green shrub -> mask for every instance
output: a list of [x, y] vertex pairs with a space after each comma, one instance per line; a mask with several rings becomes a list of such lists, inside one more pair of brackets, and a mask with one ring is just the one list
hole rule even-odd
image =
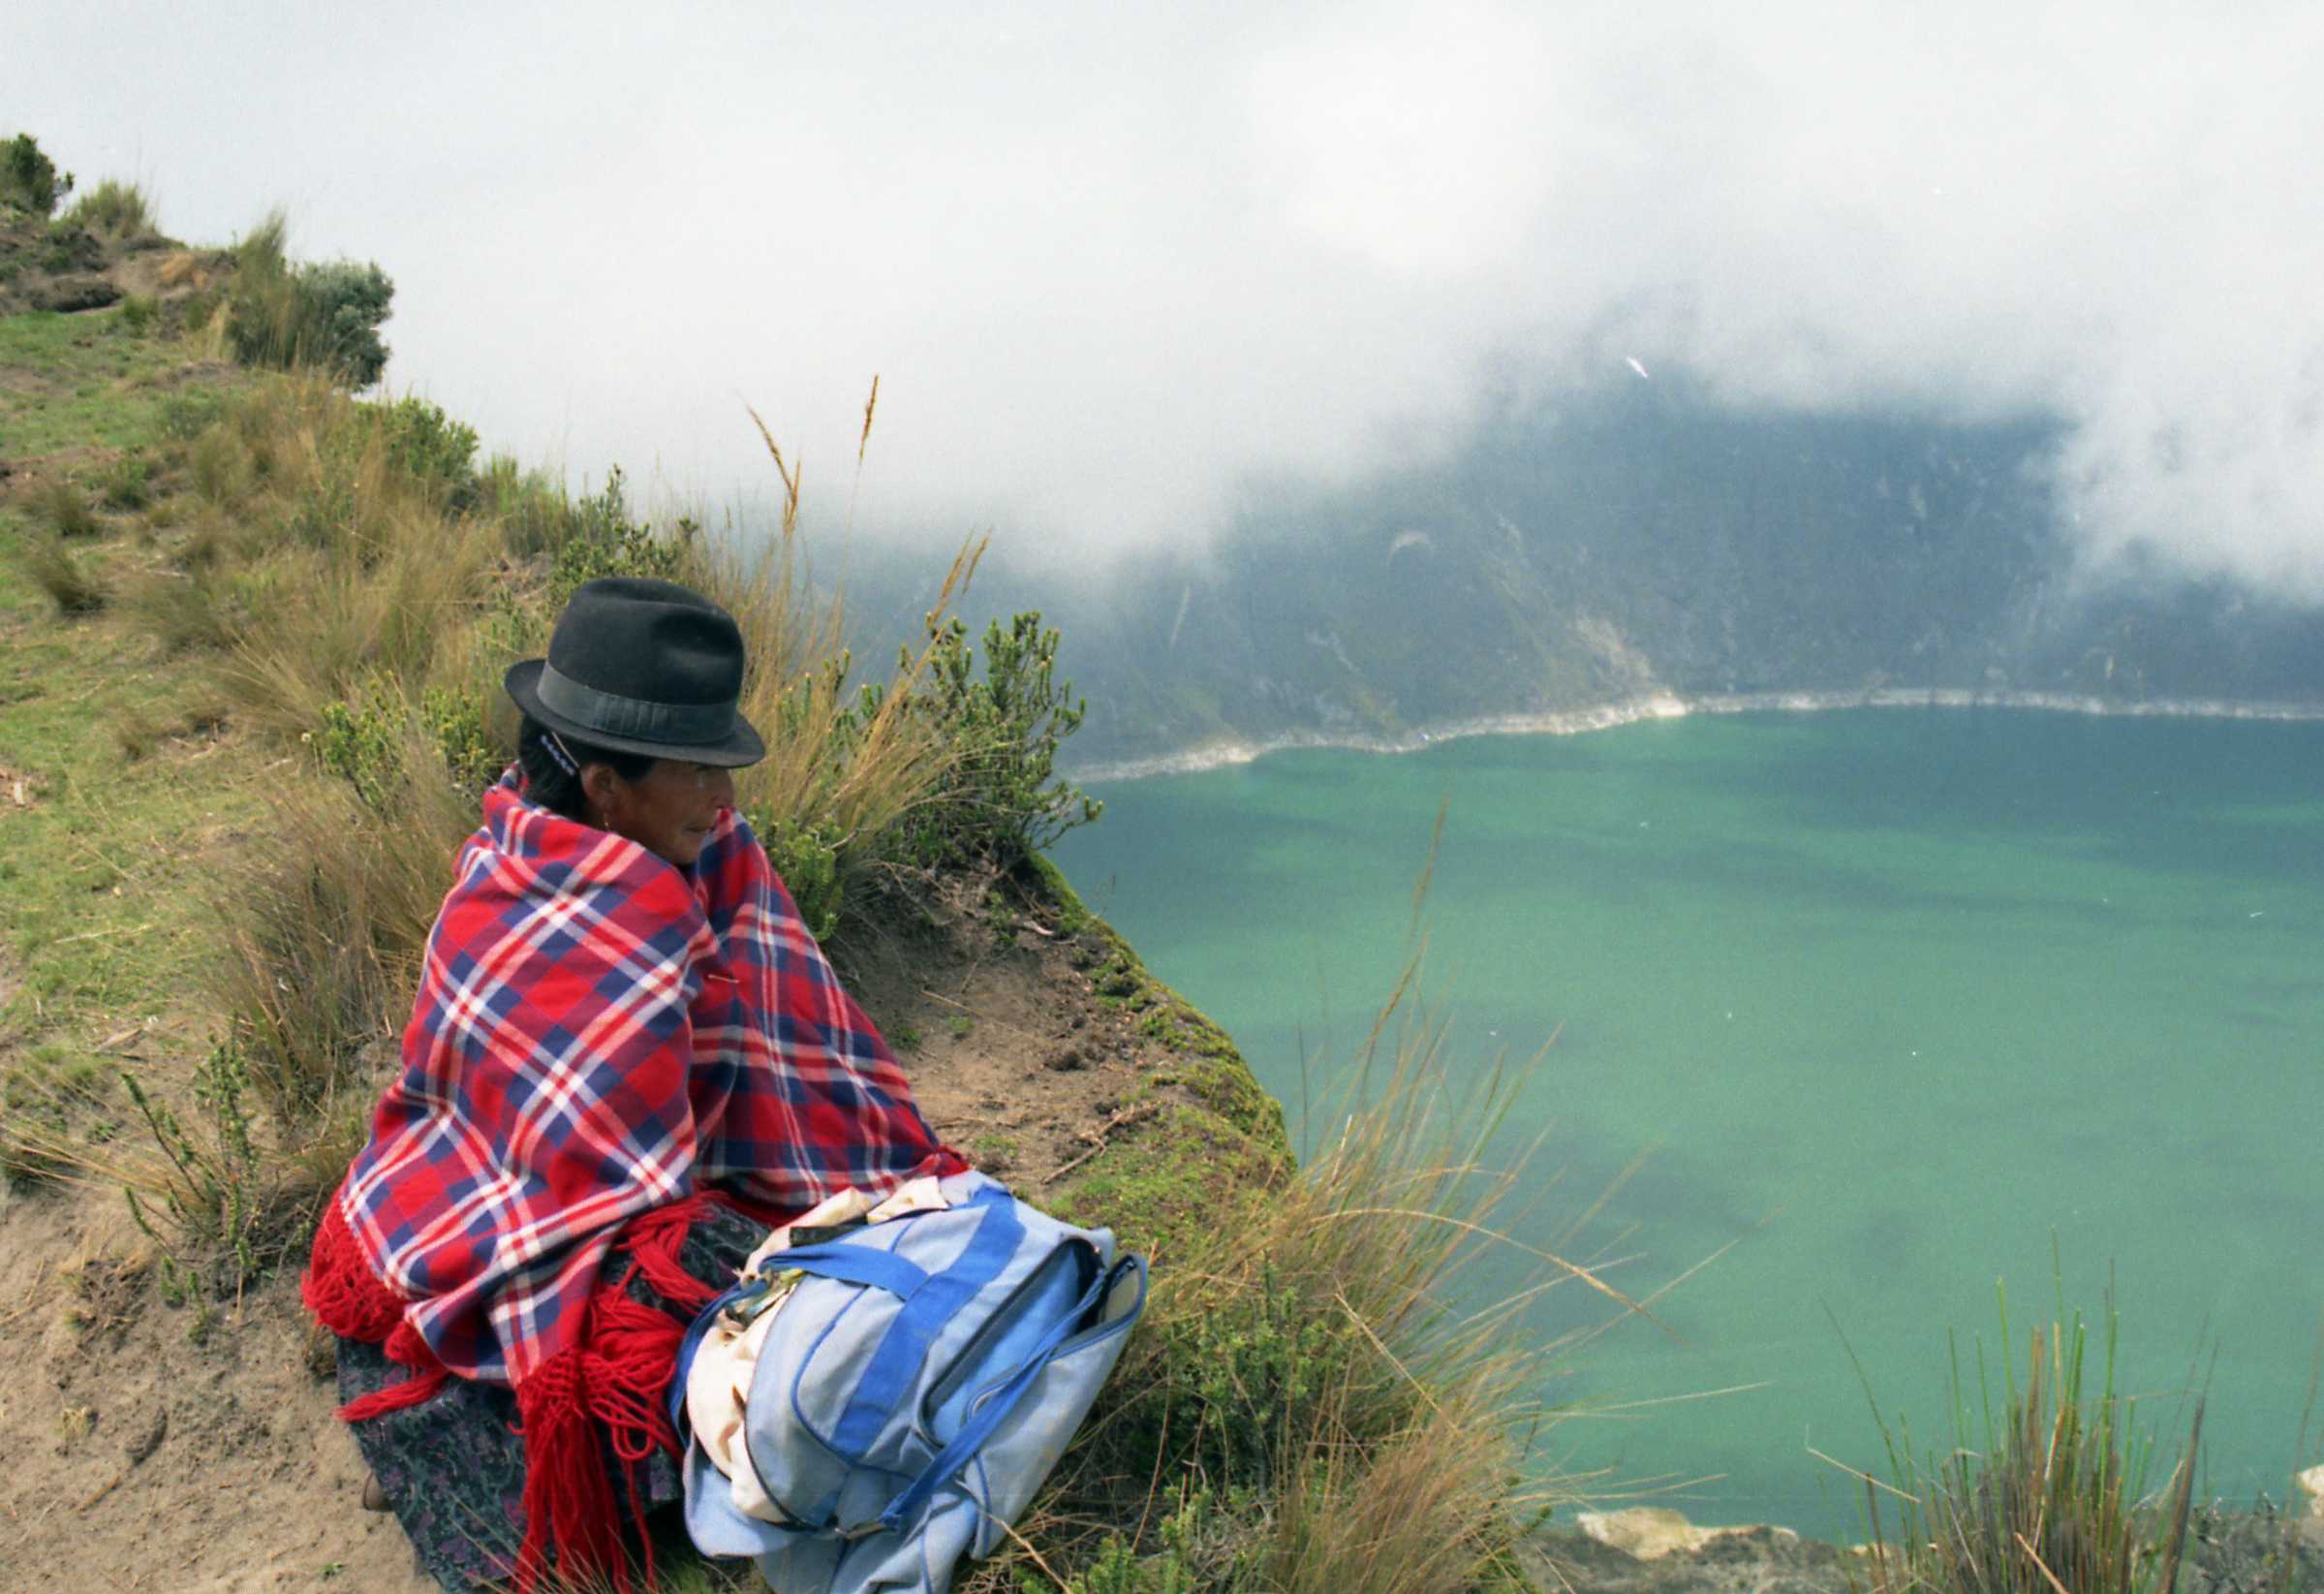
[[70, 224], [119, 242], [128, 242], [152, 235], [155, 231], [151, 200], [139, 184], [108, 178], [82, 195], [63, 219]]
[[386, 810], [398, 797], [394, 783], [401, 775], [401, 705], [393, 700], [374, 700], [357, 708], [340, 701], [324, 704], [321, 724], [309, 736], [317, 763], [326, 772], [345, 780], [363, 803], [376, 812]]
[[149, 296], [132, 294], [124, 297], [120, 304], [118, 324], [124, 331], [133, 335], [141, 335], [151, 329], [159, 316], [159, 300]]
[[904, 847], [915, 861], [931, 866], [971, 861], [1008, 869], [1044, 849], [1069, 828], [1097, 820], [1102, 805], [1054, 774], [1057, 747], [1082, 723], [1086, 704], [1053, 677], [1060, 634], [1042, 628], [1038, 610], [1016, 614], [1007, 628], [996, 618], [984, 634], [982, 679], [964, 624], [955, 618], [935, 631], [928, 665], [914, 696], [914, 710], [935, 728], [949, 752], [938, 792], [908, 820]]
[[422, 690], [418, 707], [420, 723], [434, 746], [454, 788], [467, 796], [479, 796], [501, 775], [511, 761], [511, 753], [492, 733], [487, 717], [486, 701], [481, 693], [462, 688], [430, 685]]
[[450, 786], [473, 797], [499, 776], [508, 762], [486, 727], [483, 703], [477, 695], [451, 687], [432, 686], [422, 689], [416, 703], [409, 703], [387, 682], [354, 705], [337, 701], [323, 705], [322, 724], [308, 738], [320, 767], [344, 780], [374, 813], [388, 813], [407, 798], [410, 781], [426, 773], [413, 768], [406, 732], [415, 725], [441, 764], [441, 773]]
[[819, 943], [832, 939], [838, 927], [843, 894], [840, 862], [840, 838], [829, 825], [801, 823], [790, 818], [773, 819], [762, 812], [749, 815], [776, 872], [790, 894], [804, 923]]
[[15, 206], [43, 218], [52, 215], [58, 202], [74, 188], [72, 173], [59, 174], [50, 157], [41, 150], [36, 141], [30, 134], [19, 134], [0, 146], [0, 204]]
[[632, 520], [627, 504], [625, 476], [618, 465], [612, 467], [600, 493], [572, 501], [571, 523], [557, 548], [542, 608], [551, 617], [561, 611], [574, 591], [588, 580], [612, 577], [640, 577], [686, 582], [693, 577], [693, 523], [681, 520], [674, 537], [659, 537], [650, 526]]
[[269, 216], [237, 249], [229, 326], [229, 342], [239, 363], [286, 369], [311, 363], [356, 390], [378, 381], [388, 352], [377, 329], [390, 313], [393, 284], [375, 263], [294, 264], [287, 257], [287, 221], [279, 211]]
[[375, 263], [337, 262], [299, 267], [296, 280], [306, 357], [339, 372], [350, 386], [361, 390], [377, 381], [385, 367], [388, 351], [377, 328], [389, 316], [393, 283]]
[[216, 1044], [196, 1072], [193, 1091], [196, 1115], [190, 1126], [168, 1103], [156, 1099], [126, 1070], [120, 1077], [167, 1163], [123, 1181], [132, 1215], [161, 1253], [160, 1279], [165, 1300], [197, 1306], [196, 1336], [207, 1327], [209, 1301], [232, 1297], [295, 1256], [305, 1240], [317, 1192], [313, 1179], [255, 1142], [249, 1095], [254, 1083], [242, 1049], [232, 1038]]
[[453, 509], [467, 509], [477, 500], [478, 486], [473, 458], [479, 442], [474, 428], [449, 419], [440, 407], [423, 399], [408, 396], [392, 403], [375, 406], [391, 462], [418, 482], [440, 484], [442, 499]]

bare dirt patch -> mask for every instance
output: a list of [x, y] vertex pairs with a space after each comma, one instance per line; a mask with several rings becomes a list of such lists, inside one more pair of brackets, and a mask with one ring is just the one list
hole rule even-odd
[[1100, 1144], [1104, 1127], [1150, 1060], [1128, 1014], [1101, 1001], [1074, 961], [1077, 944], [1018, 910], [953, 903], [946, 933], [931, 933], [916, 944], [892, 944], [863, 958], [855, 988], [912, 1073], [918, 1101], [934, 1126], [984, 1172], [1009, 1180], [1035, 1201], [1040, 1185]]
[[[39, 776], [33, 771], [15, 768], [0, 762], [0, 818], [27, 811], [38, 806], [42, 799], [43, 786]], [[4, 1005], [5, 998], [0, 996], [0, 1005]]]

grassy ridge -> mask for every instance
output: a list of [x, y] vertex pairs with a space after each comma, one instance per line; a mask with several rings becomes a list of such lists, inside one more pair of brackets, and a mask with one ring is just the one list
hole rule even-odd
[[[541, 649], [550, 618], [579, 580], [619, 571], [669, 576], [711, 590], [738, 615], [755, 660], [745, 703], [771, 745], [740, 795], [814, 922], [846, 949], [966, 874], [1108, 948], [1092, 976], [1183, 1062], [1145, 1083], [1155, 1110], [1052, 1197], [1162, 1259], [1151, 1313], [1103, 1406], [1008, 1554], [973, 1574], [977, 1589], [1463, 1588], [1512, 1582], [1520, 1367], [1484, 1325], [1444, 1318], [1438, 1290], [1502, 1185], [1472, 1172], [1472, 1146], [1422, 1110], [1426, 1040], [1379, 1042], [1395, 1086], [1332, 1155], [1294, 1174], [1280, 1119], [1223, 1036], [1158, 985], [1038, 857], [1043, 839], [1094, 812], [1049, 772], [1079, 713], [1038, 619], [973, 634], [936, 615], [924, 642], [865, 687], [838, 643], [843, 614], [796, 576], [789, 535], [750, 561], [719, 556], [690, 524], [644, 525], [614, 480], [587, 497], [506, 459], [477, 460], [474, 434], [430, 405], [353, 397], [344, 363], [225, 364], [240, 294], [229, 283], [201, 304], [0, 319], [0, 447], [20, 475], [0, 511], [0, 618], [9, 641], [0, 728], [0, 887], [12, 909], [0, 969], [0, 1041], [9, 1070], [0, 1152], [15, 1184], [63, 1178], [129, 1189], [162, 1254], [161, 1284], [206, 1332], [222, 1298], [284, 1285], [316, 1205], [351, 1154], [408, 1004], [415, 959], [481, 782], [498, 773], [513, 730], [496, 682], [508, 660]], [[678, 1556], [671, 1587], [751, 1583]], [[277, 256], [262, 280], [298, 280]]]

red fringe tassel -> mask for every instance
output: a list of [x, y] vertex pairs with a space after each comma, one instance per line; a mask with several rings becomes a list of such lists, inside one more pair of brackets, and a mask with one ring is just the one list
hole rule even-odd
[[[628, 1251], [631, 1266], [600, 1285], [589, 1304], [580, 1341], [535, 1367], [514, 1386], [525, 1450], [524, 1536], [514, 1571], [518, 1594], [530, 1594], [553, 1562], [563, 1582], [607, 1580], [627, 1594], [630, 1570], [604, 1449], [628, 1470], [647, 1588], [653, 1585], [653, 1557], [642, 1516], [636, 1469], [658, 1449], [676, 1455], [676, 1433], [663, 1402], [686, 1323], [628, 1297], [627, 1286], [638, 1274], [676, 1308], [692, 1314], [719, 1293], [682, 1268], [678, 1255], [704, 1201], [698, 1196], [631, 1219], [616, 1248]], [[413, 1369], [414, 1377], [347, 1404], [338, 1415], [351, 1422], [418, 1404], [435, 1394], [451, 1375], [402, 1317], [407, 1304], [377, 1279], [333, 1199], [318, 1231], [309, 1269], [301, 1282], [301, 1297], [319, 1323], [345, 1337], [382, 1345], [388, 1359]]]
[[308, 1269], [300, 1281], [301, 1297], [316, 1320], [341, 1337], [381, 1345], [388, 1360], [411, 1369], [414, 1376], [344, 1405], [337, 1414], [344, 1421], [352, 1422], [414, 1406], [433, 1396], [450, 1376], [418, 1333], [403, 1319], [407, 1303], [377, 1278], [347, 1225], [334, 1195], [318, 1229]]

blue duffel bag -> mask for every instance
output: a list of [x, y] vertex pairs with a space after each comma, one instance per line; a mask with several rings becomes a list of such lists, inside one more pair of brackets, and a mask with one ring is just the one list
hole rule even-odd
[[[768, 1584], [786, 1594], [946, 1590], [960, 1557], [990, 1554], [1055, 1465], [1113, 1367], [1145, 1302], [1146, 1265], [1134, 1255], [1117, 1260], [1111, 1233], [1069, 1226], [1023, 1203], [980, 1173], [943, 1179], [947, 1207], [914, 1212], [775, 1254], [698, 1316], [682, 1345], [670, 1406], [686, 1443], [685, 1514], [692, 1540], [706, 1555], [755, 1558]], [[744, 1406], [744, 1448], [780, 1522], [744, 1515], [687, 1422], [686, 1390], [697, 1346], [720, 1313], [738, 1323], [776, 1298], [781, 1304], [759, 1354]]]

